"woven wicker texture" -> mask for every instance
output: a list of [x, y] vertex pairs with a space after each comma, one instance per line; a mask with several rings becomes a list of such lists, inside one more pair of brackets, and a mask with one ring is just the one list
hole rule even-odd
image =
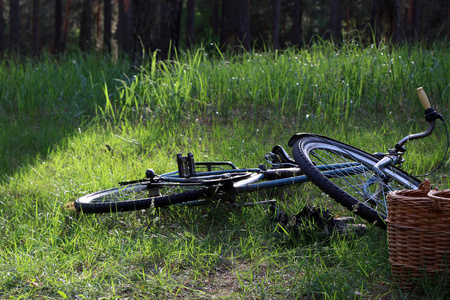
[[425, 276], [432, 276], [438, 273], [450, 273], [450, 190], [430, 191], [431, 187], [430, 182], [426, 179], [420, 186], [418, 190], [400, 190], [389, 193], [388, 198], [388, 220], [387, 218], [390, 262], [394, 279], [400, 283], [406, 284], [413, 278], [419, 279]]

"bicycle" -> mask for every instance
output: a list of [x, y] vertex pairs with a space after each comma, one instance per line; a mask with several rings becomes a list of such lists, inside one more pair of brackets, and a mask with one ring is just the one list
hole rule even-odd
[[[178, 170], [158, 175], [151, 169], [147, 170], [143, 179], [118, 183], [119, 187], [108, 189], [83, 196], [75, 200], [75, 208], [85, 213], [103, 213], [136, 210], [173, 205], [202, 205], [216, 199], [224, 199], [233, 203], [233, 199], [238, 195], [311, 181], [337, 202], [357, 215], [381, 228], [386, 229], [387, 206], [385, 197], [389, 191], [401, 189], [417, 189], [422, 181], [401, 169], [406, 149], [404, 145], [409, 141], [429, 136], [435, 128], [435, 122], [438, 118], [445, 124], [444, 118], [431, 107], [423, 89], [419, 87], [418, 91], [421, 102], [425, 109], [425, 118], [430, 125], [426, 131], [404, 137], [387, 153], [378, 153], [372, 154], [325, 136], [308, 133], [294, 134], [288, 144], [293, 150], [293, 158], [278, 144], [265, 157], [272, 167], [268, 169], [261, 165], [257, 168], [238, 168], [230, 161], [208, 162], [195, 162], [194, 157], [190, 152], [187, 156], [177, 155]], [[270, 200], [241, 204], [248, 205], [272, 203], [276, 200]], [[448, 149], [448, 133], [446, 156]]]

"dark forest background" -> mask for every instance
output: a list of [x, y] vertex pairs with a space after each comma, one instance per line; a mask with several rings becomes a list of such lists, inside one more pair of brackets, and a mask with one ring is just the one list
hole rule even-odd
[[171, 49], [184, 50], [197, 46], [214, 45], [224, 49], [266, 50], [308, 45], [315, 37], [340, 42], [356, 39], [360, 42], [373, 43], [383, 40], [394, 42], [420, 42], [448, 38], [450, 31], [450, 2], [446, 0], [427, 1], [423, 0], [272, 0], [128, 0], [54, 0], [50, 1], [36, 0], [0, 0], [0, 53], [14, 51], [22, 54], [39, 56], [44, 50], [56, 54], [75, 49], [86, 51], [101, 51], [115, 55], [158, 51], [159, 56], [165, 58]]

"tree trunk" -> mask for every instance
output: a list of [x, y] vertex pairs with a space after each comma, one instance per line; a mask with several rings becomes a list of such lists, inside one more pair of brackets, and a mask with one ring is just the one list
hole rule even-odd
[[104, 47], [107, 53], [111, 53], [111, 47], [112, 27], [112, 5], [111, 0], [105, 0], [104, 3]]
[[220, 32], [220, 23], [221, 25], [220, 18], [220, 5], [219, 0], [214, 0], [213, 7], [213, 16], [214, 20], [213, 21], [213, 34], [217, 37], [219, 36]]
[[339, 0], [331, 0], [330, 3], [330, 28], [331, 38], [335, 40], [340, 40], [341, 38], [341, 20], [340, 9]]
[[5, 23], [3, 15], [4, 11], [4, 1], [2, 0], [0, 0], [0, 55], [3, 55], [6, 44], [5, 46], [4, 41], [4, 33]]
[[[379, 5], [378, 0], [372, 0], [371, 16], [370, 23], [372, 29], [374, 33], [376, 39], [378, 39], [380, 29], [379, 26]], [[372, 41], [375, 42], [377, 41]]]
[[414, 0], [414, 9], [413, 18], [412, 29], [414, 33], [415, 38], [420, 39], [419, 27], [420, 19], [420, 13], [421, 9], [420, 4], [420, 0]]
[[131, 52], [131, 44], [132, 38], [131, 40], [132, 32], [131, 27], [132, 13], [132, 9], [131, 0], [119, 0], [119, 13], [118, 36], [118, 40], [119, 48], [123, 53], [130, 54]]
[[158, 59], [167, 59], [171, 51], [178, 49], [182, 6], [182, 0], [133, 0], [133, 44], [133, 54], [140, 57], [144, 54], [150, 56], [154, 51], [158, 51], [157, 54]]
[[404, 22], [402, 21], [401, 14], [400, 0], [373, 0], [372, 9], [371, 22], [372, 26], [377, 33], [377, 36], [381, 36], [382, 34], [386, 34], [391, 37], [393, 41], [397, 42], [401, 40], [402, 25]]
[[39, 38], [40, 30], [39, 26], [40, 18], [40, 1], [38, 0], [33, 0], [32, 21], [32, 54], [37, 57], [40, 55], [40, 36]]
[[450, 2], [448, 2], [447, 17], [447, 31], [446, 35], [447, 39], [450, 38]]
[[228, 47], [237, 48], [243, 48], [248, 51], [250, 51], [250, 23], [249, 0], [222, 0], [222, 13], [221, 44], [222, 49]]
[[301, 47], [302, 45], [302, 17], [303, 13], [302, 4], [302, 0], [294, 0], [293, 3], [292, 17], [293, 21], [292, 29], [291, 34], [291, 39], [293, 46]]
[[191, 49], [195, 42], [194, 30], [195, 28], [194, 24], [195, 16], [195, 0], [187, 0], [187, 9], [186, 30], [186, 45], [187, 49]]
[[65, 49], [67, 42], [68, 30], [69, 24], [69, 20], [71, 5], [71, 0], [68, 0], [66, 4], [64, 21], [63, 24], [63, 31], [62, 46], [63, 50]]
[[393, 40], [398, 43], [401, 39], [401, 25], [400, 4], [400, 0], [391, 0], [392, 2], [392, 19], [391, 24], [392, 34]]
[[345, 14], [346, 26], [346, 30], [345, 28], [347, 35], [348, 35], [350, 31], [350, 20], [351, 10], [349, 1], [347, 1], [345, 5]]
[[[449, 39], [450, 37], [450, 2], [448, 2], [447, 7], [448, 5], [447, 12], [447, 27], [446, 38]], [[445, 1], [447, 0], [444, 0], [443, 7], [445, 7]], [[445, 14], [445, 11], [444, 12]]]
[[56, 53], [60, 53], [62, 50], [62, 1], [60, 0], [55, 0], [55, 16], [54, 31], [53, 48], [53, 52]]
[[18, 51], [20, 47], [20, 15], [19, 17], [20, 11], [19, 0], [10, 0], [10, 48], [14, 51]]
[[84, 51], [89, 51], [92, 45], [91, 44], [91, 38], [92, 16], [92, 0], [84, 0], [84, 5], [82, 15], [82, 20], [80, 28], [80, 48]]
[[271, 12], [271, 17], [272, 23], [271, 21], [272, 40], [272, 44], [274, 48], [275, 49], [279, 49], [280, 45], [279, 44], [279, 33], [280, 13], [280, 0], [271, 0], [272, 11]]

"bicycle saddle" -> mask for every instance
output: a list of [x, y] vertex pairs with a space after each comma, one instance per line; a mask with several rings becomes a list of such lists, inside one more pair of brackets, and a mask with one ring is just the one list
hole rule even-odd
[[275, 145], [272, 150], [266, 157], [267, 159], [269, 155], [270, 157], [270, 161], [272, 165], [276, 164], [280, 164], [282, 165], [287, 164], [297, 166], [296, 162], [292, 159], [284, 149], [282, 146], [278, 145]]

